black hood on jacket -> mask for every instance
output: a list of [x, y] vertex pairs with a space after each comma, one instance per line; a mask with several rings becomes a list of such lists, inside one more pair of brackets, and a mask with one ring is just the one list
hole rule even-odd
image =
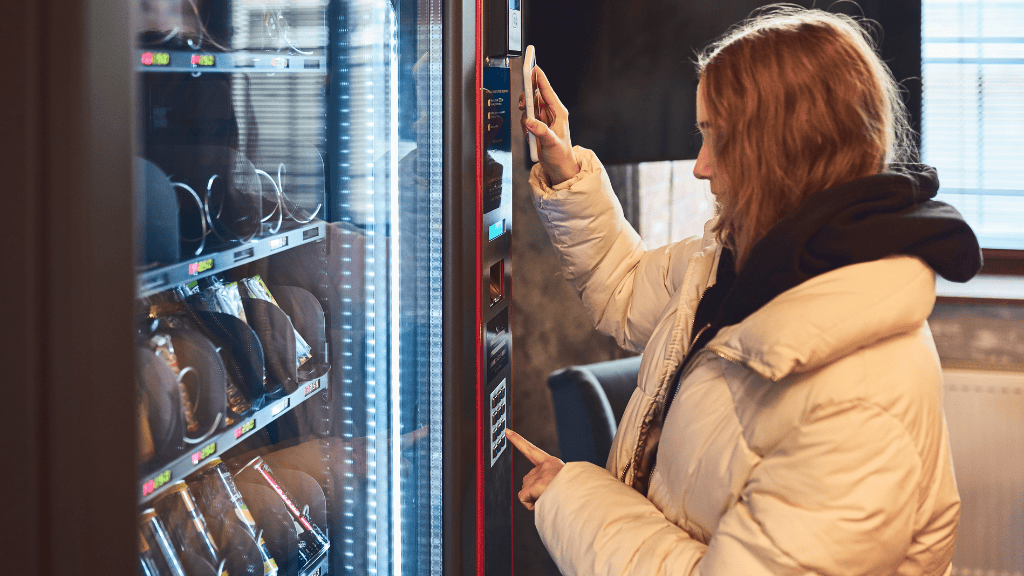
[[872, 261], [898, 254], [918, 256], [946, 280], [965, 283], [978, 273], [982, 264], [981, 250], [974, 232], [954, 207], [933, 199], [939, 188], [937, 173], [933, 167], [917, 164], [902, 165], [900, 172], [883, 173], [844, 183], [810, 195], [765, 235], [754, 247], [723, 301], [714, 323], [726, 326], [738, 323], [778, 295], [817, 275], [851, 264]]
[[[661, 422], [667, 415], [686, 366], [723, 327], [737, 324], [780, 294], [813, 277], [847, 265], [876, 260], [897, 254], [918, 256], [939, 274], [951, 281], [966, 282], [980, 270], [982, 263], [981, 252], [975, 233], [952, 206], [932, 199], [939, 189], [936, 169], [923, 165], [904, 165], [899, 172], [884, 173], [855, 180], [810, 195], [765, 235], [753, 248], [743, 268], [736, 272], [732, 250], [722, 248], [715, 283], [704, 292], [695, 312], [694, 321], [695, 339], [676, 373]], [[634, 487], [646, 494], [650, 467], [638, 466], [633, 483]]]
[[695, 313], [694, 328], [699, 333], [680, 369], [724, 327], [737, 324], [780, 294], [813, 277], [847, 265], [876, 260], [897, 254], [918, 256], [939, 274], [951, 281], [966, 282], [980, 270], [982, 263], [981, 251], [975, 234], [956, 209], [945, 203], [933, 200], [939, 185], [935, 168], [914, 164], [901, 166], [900, 172], [883, 173], [851, 181], [810, 195], [765, 235], [753, 248], [743, 268], [735, 272], [733, 252], [726, 248], [722, 250], [715, 282], [703, 295]]

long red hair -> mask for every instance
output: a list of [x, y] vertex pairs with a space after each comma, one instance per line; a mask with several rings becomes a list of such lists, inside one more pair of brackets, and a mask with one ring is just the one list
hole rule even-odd
[[698, 59], [698, 73], [709, 123], [716, 178], [721, 179], [719, 217], [715, 231], [720, 241], [734, 249], [738, 268], [745, 262], [751, 248], [787, 213], [809, 195], [841, 183], [887, 170], [892, 163], [905, 161], [913, 154], [906, 112], [892, 74], [878, 56], [867, 31], [849, 16], [788, 6], [774, 6], [745, 21], [707, 48]]

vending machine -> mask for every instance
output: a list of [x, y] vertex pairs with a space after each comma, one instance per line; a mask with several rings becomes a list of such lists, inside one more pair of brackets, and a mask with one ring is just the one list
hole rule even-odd
[[19, 324], [28, 335], [13, 353], [38, 385], [20, 390], [26, 439], [18, 444], [25, 465], [3, 492], [26, 494], [12, 514], [23, 517], [28, 574], [142, 574], [147, 576], [512, 574], [512, 452], [502, 433], [511, 420], [512, 151], [510, 70], [524, 48], [519, 0], [144, 0], [47, 2], [24, 13], [25, 35], [35, 47], [25, 94], [25, 181], [39, 193], [16, 201], [24, 210]]

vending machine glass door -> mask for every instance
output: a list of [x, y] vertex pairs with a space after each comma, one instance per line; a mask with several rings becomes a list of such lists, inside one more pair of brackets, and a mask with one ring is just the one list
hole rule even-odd
[[139, 559], [141, 574], [437, 575], [441, 573], [442, 334], [441, 214], [442, 102], [441, 3], [434, 0], [135, 0], [134, 68], [137, 90], [134, 241], [136, 278], [135, 339]]

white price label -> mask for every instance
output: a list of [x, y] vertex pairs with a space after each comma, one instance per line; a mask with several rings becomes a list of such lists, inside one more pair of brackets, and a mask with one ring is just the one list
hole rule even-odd
[[289, 405], [289, 399], [284, 399], [284, 400], [276, 404], [272, 407], [271, 412], [272, 416], [277, 416], [286, 409]]

